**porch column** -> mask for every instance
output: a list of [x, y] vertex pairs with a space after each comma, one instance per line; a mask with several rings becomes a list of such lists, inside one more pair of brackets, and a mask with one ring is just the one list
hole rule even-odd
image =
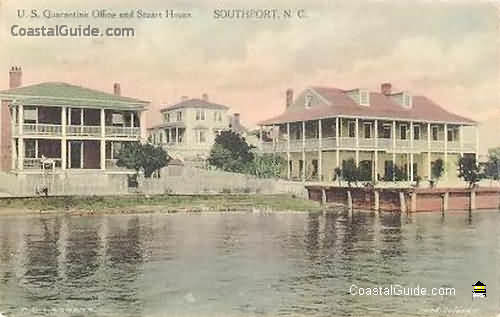
[[134, 112], [131, 112], [130, 115], [131, 119], [130, 117], [131, 126], [129, 127], [133, 128], [134, 126], [134, 119], [135, 115], [134, 117]]
[[17, 156], [16, 145], [16, 140], [14, 136], [16, 133], [15, 131], [16, 127], [17, 111], [17, 107], [13, 106], [11, 108], [12, 111], [11, 116], [11, 129], [12, 133], [11, 140], [11, 169], [14, 170], [16, 169]]
[[276, 126], [273, 123], [272, 128], [272, 139], [273, 149], [273, 153], [276, 153], [277, 143], [277, 141], [278, 137], [275, 137]]
[[446, 180], [448, 180], [448, 126], [445, 122], [444, 127], [444, 175]]
[[373, 175], [374, 175], [373, 179], [375, 182], [378, 181], [378, 120], [375, 120], [374, 125], [374, 132], [375, 142], [374, 161], [374, 171]]
[[[100, 147], [100, 166], [101, 170], [105, 170], [106, 155], [105, 134], [105, 110], [101, 108], [100, 117], [101, 134]], [[132, 127], [133, 125], [133, 113], [132, 115]]]
[[431, 126], [429, 122], [427, 125], [427, 154], [428, 160], [427, 165], [428, 173], [428, 177], [429, 181], [432, 177], [431, 168]]
[[306, 177], [306, 165], [305, 146], [305, 137], [306, 125], [305, 121], [302, 121], [302, 159], [303, 163], [302, 174], [302, 180], [305, 181]]
[[291, 123], [287, 122], [287, 160], [287, 178], [289, 181], [291, 177], [290, 160], [290, 124]]
[[263, 127], [261, 124], [259, 127], [259, 143], [261, 151], [263, 150]]
[[321, 181], [322, 181], [322, 122], [320, 118], [318, 121], [318, 145], [318, 180]]
[[84, 141], [80, 142], [80, 169], [83, 169], [84, 167]]
[[67, 114], [66, 116], [67, 111], [67, 107], [63, 106], [61, 109], [61, 127], [62, 131], [61, 146], [61, 166], [62, 170], [66, 170], [67, 164], [67, 148], [66, 131], [67, 121], [66, 123]]
[[410, 121], [410, 165], [409, 167], [410, 173], [409, 177], [411, 183], [412, 182], [414, 181], [413, 173], [414, 173], [413, 167], [414, 161], [413, 147], [414, 149], [414, 130], [413, 121]]
[[393, 170], [393, 181], [395, 181], [395, 172], [394, 172], [396, 165], [396, 126], [396, 121], [393, 121], [392, 130], [392, 142], [393, 140], [392, 148], [393, 154], [392, 152]]
[[147, 138], [146, 121], [146, 112], [144, 111], [140, 111], [139, 114], [140, 133], [140, 138], [142, 143], [146, 142]]
[[359, 118], [356, 118], [355, 123], [355, 128], [356, 146], [355, 155], [356, 167], [360, 166], [359, 165]]
[[340, 142], [339, 137], [339, 117], [336, 117], [336, 128], [335, 132], [336, 146], [336, 167], [339, 168], [340, 166], [340, 161], [339, 163], [340, 158], [339, 147]]
[[18, 170], [23, 170], [24, 168], [24, 154], [25, 156], [24, 149], [23, 128], [24, 121], [23, 114], [23, 105], [19, 105], [18, 108], [18, 156], [17, 154], [18, 162]]
[[174, 128], [176, 129], [176, 139], [175, 143], [178, 144], [179, 142], [179, 131], [178, 127]]

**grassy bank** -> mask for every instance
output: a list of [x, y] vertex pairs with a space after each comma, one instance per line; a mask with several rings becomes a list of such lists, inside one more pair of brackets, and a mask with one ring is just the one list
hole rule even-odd
[[320, 211], [321, 207], [317, 202], [296, 198], [290, 195], [234, 195], [162, 195], [146, 197], [141, 195], [127, 196], [103, 196], [81, 197], [76, 196], [60, 197], [44, 197], [16, 199], [0, 199], [0, 210], [3, 214], [43, 212], [65, 212], [80, 213], [84, 212], [101, 213], [133, 213], [156, 212], [172, 212], [229, 211], [250, 211], [256, 209], [278, 211], [304, 211], [313, 212]]

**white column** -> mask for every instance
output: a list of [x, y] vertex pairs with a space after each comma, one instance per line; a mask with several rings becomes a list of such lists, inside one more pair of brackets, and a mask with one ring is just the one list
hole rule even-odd
[[359, 120], [360, 119], [356, 118], [355, 123], [355, 130], [356, 144], [355, 157], [355, 161], [357, 168], [359, 165]]
[[68, 168], [72, 168], [71, 159], [71, 151], [72, 143], [70, 142], [68, 142]]
[[378, 181], [378, 138], [378, 120], [375, 120], [374, 125], [375, 148], [374, 155], [374, 175], [373, 179], [375, 182]]
[[[101, 134], [100, 147], [100, 169], [105, 171], [106, 153], [105, 132], [105, 110], [101, 108], [100, 117]], [[133, 113], [132, 115], [132, 128], [133, 126]]]
[[395, 175], [394, 171], [396, 166], [396, 134], [397, 136], [396, 129], [396, 121], [393, 121], [392, 132], [392, 139], [393, 143], [392, 147], [393, 153], [392, 152], [393, 169], [393, 182], [395, 179]]
[[39, 158], [39, 150], [38, 143], [38, 139], [35, 139], [35, 158]]
[[290, 123], [288, 122], [286, 123], [287, 127], [287, 179], [290, 180], [291, 178], [290, 159]]
[[176, 129], [176, 139], [175, 143], [178, 144], [179, 142], [179, 131], [178, 127], [174, 128]]
[[306, 177], [306, 166], [305, 147], [305, 137], [306, 125], [305, 121], [302, 121], [302, 159], [303, 163], [302, 176], [302, 180], [305, 181]]
[[259, 128], [259, 143], [261, 151], [263, 150], [263, 129], [262, 124]]
[[431, 125], [429, 122], [427, 125], [427, 154], [428, 160], [427, 164], [428, 174], [428, 178], [430, 179], [432, 178], [431, 167]]
[[61, 166], [62, 170], [65, 170], [67, 166], [67, 150], [66, 129], [67, 124], [66, 120], [67, 116], [66, 114], [67, 108], [66, 106], [62, 106], [61, 111], [61, 130], [62, 134], [61, 143]]
[[18, 156], [17, 154], [18, 162], [18, 170], [23, 170], [24, 168], [24, 154], [25, 156], [24, 149], [23, 128], [24, 121], [23, 114], [23, 105], [19, 105], [18, 108]]
[[139, 114], [140, 133], [140, 139], [142, 143], [145, 143], [147, 140], [146, 120], [146, 111], [140, 111]]
[[444, 174], [446, 181], [448, 178], [448, 126], [445, 122], [444, 127]]
[[340, 137], [339, 130], [340, 129], [339, 124], [339, 117], [336, 117], [336, 132], [335, 136], [336, 142], [336, 166], [337, 168], [340, 167], [340, 161], [339, 163], [340, 158], [340, 154], [339, 149], [340, 142], [339, 137]]
[[131, 127], [132, 129], [134, 126], [134, 116], [135, 118], [133, 110], [130, 114], [131, 118], [130, 117]]
[[17, 156], [16, 145], [16, 139], [13, 135], [17, 134], [15, 128], [16, 130], [17, 111], [17, 107], [13, 106], [11, 108], [12, 112], [11, 113], [11, 129], [12, 133], [11, 140], [11, 169], [14, 170], [16, 169]]
[[321, 181], [322, 181], [322, 122], [320, 118], [318, 121], [318, 165], [318, 180]]
[[80, 143], [80, 168], [83, 169], [84, 167], [84, 143], [82, 140]]
[[412, 183], [414, 180], [413, 174], [414, 172], [413, 168], [414, 160], [414, 156], [413, 152], [414, 146], [414, 130], [413, 121], [410, 121], [410, 164], [409, 168], [410, 172], [409, 178]]
[[272, 135], [273, 153], [276, 153], [277, 143], [277, 139], [279, 138], [275, 137], [275, 133], [276, 129], [275, 130], [275, 126], [273, 123], [272, 127], [272, 131], [271, 135]]

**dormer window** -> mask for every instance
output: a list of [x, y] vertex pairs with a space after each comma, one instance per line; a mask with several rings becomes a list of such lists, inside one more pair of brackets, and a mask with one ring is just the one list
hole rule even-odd
[[408, 108], [411, 108], [412, 106], [412, 96], [409, 94], [405, 92], [404, 94], [403, 92], [403, 105]]
[[360, 100], [359, 104], [362, 106], [369, 106], [370, 102], [369, 97], [369, 91], [365, 90], [360, 90], [359, 95], [360, 93]]
[[305, 96], [305, 108], [307, 109], [311, 108], [312, 104], [313, 96], [310, 94], [309, 94]]

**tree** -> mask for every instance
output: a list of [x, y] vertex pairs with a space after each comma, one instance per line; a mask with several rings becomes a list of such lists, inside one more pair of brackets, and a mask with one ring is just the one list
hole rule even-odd
[[431, 174], [430, 181], [431, 179], [433, 183], [437, 183], [443, 174], [444, 170], [444, 163], [442, 159], [438, 158], [431, 164]]
[[242, 173], [248, 171], [248, 166], [254, 158], [254, 155], [251, 150], [255, 147], [249, 145], [242, 136], [230, 130], [226, 130], [221, 132], [215, 139], [215, 143], [211, 150], [208, 160], [209, 164], [225, 171]]
[[485, 176], [481, 171], [480, 166], [476, 162], [476, 157], [468, 155], [467, 156], [463, 156], [459, 158], [458, 163], [458, 167], [459, 177], [465, 179], [463, 180], [469, 183], [469, 188], [471, 188]]
[[490, 179], [493, 180], [499, 180], [500, 178], [500, 147], [496, 147], [498, 148], [493, 148], [488, 150], [488, 160], [484, 165], [484, 171], [485, 177]]
[[337, 167], [334, 170], [334, 176], [333, 181], [338, 180], [339, 186], [340, 188], [341, 184], [341, 180], [342, 172], [341, 168]]
[[142, 170], [146, 178], [149, 178], [155, 171], [159, 170], [167, 165], [169, 159], [167, 153], [163, 148], [152, 145], [148, 143], [144, 144], [137, 142], [126, 142], [117, 155], [117, 166], [135, 170], [137, 173]]
[[358, 183], [357, 182], [359, 179], [359, 169], [356, 165], [354, 159], [352, 159], [352, 158], [348, 160], [343, 162], [342, 167], [342, 175], [344, 180], [347, 181], [349, 187], [351, 187], [351, 183], [354, 182]]
[[258, 177], [265, 178], [279, 177], [283, 166], [286, 166], [286, 161], [281, 157], [276, 155], [270, 154], [261, 154], [263, 155], [254, 154], [254, 159], [249, 163], [248, 170], [249, 173]]

